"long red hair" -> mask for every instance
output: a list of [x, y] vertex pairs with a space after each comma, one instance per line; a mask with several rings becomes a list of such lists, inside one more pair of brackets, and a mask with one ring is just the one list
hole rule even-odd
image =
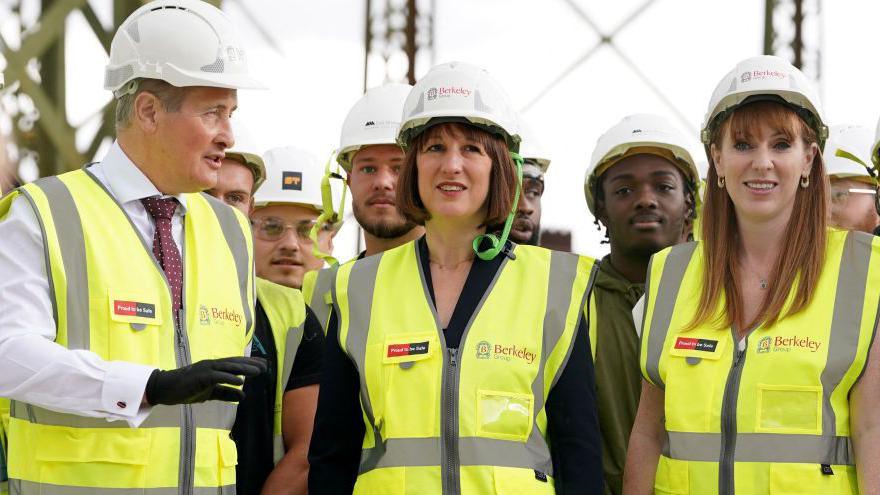
[[[705, 262], [702, 291], [697, 312], [688, 328], [694, 328], [706, 322], [723, 327], [739, 324], [751, 327], [762, 321], [769, 326], [788, 314], [796, 313], [808, 305], [817, 285], [824, 261], [826, 241], [826, 197], [828, 196], [824, 165], [821, 153], [817, 151], [810, 171], [808, 188], [798, 188], [782, 246], [769, 280], [770, 289], [754, 321], [745, 322], [745, 310], [738, 281], [740, 246], [737, 219], [733, 203], [726, 190], [717, 186], [718, 178], [711, 155], [702, 218], [702, 251]], [[719, 148], [726, 137], [739, 139], [752, 134], [763, 123], [792, 140], [801, 139], [806, 146], [817, 143], [817, 133], [802, 120], [795, 111], [780, 103], [760, 101], [739, 107], [721, 125], [717, 126], [711, 137], [711, 143]], [[783, 315], [792, 287], [797, 284], [790, 306]], [[720, 307], [723, 294], [725, 307]]]

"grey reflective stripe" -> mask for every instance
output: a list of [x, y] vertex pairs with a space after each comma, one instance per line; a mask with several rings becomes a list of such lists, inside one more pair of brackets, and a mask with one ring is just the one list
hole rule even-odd
[[231, 430], [234, 423], [238, 407], [238, 403], [233, 402], [215, 401], [208, 401], [191, 405], [192, 411], [195, 421], [195, 428], [208, 428], [226, 430]]
[[[551, 251], [546, 307], [543, 321], [542, 352], [537, 374], [531, 386], [534, 403], [531, 432], [526, 443], [509, 442], [502, 448], [495, 451], [492, 457], [485, 457], [486, 452], [492, 453], [494, 449], [487, 449], [484, 442], [473, 442], [476, 438], [472, 439], [474, 451], [469, 453], [467, 443], [460, 441], [459, 451], [463, 466], [468, 456], [488, 460], [494, 457], [515, 456], [521, 462], [511, 467], [520, 467], [536, 469], [552, 476], [553, 472], [551, 454], [545, 438], [537, 426], [537, 416], [544, 407], [544, 375], [548, 358], [559, 342], [565, 330], [568, 311], [572, 302], [572, 289], [578, 273], [579, 256], [557, 251]], [[552, 384], [556, 383], [569, 358], [575, 339], [572, 337], [557, 373], [552, 378]], [[583, 307], [584, 294], [575, 294], [574, 297], [579, 297], [579, 308]], [[490, 464], [492, 465], [510, 465], [508, 464]]]
[[285, 453], [285, 448], [282, 435], [278, 434], [279, 435], [273, 435], [273, 462], [277, 465], [283, 457]]
[[[855, 465], [855, 459], [849, 437], [789, 434], [755, 433], [738, 433], [736, 439], [735, 462], [804, 463], [838, 465]], [[719, 462], [721, 447], [721, 433], [666, 432], [666, 440], [662, 454], [672, 459], [692, 461]]]
[[823, 421], [823, 436], [836, 436], [836, 416], [831, 403], [831, 396], [855, 360], [859, 345], [860, 330], [870, 261], [872, 255], [871, 236], [859, 233], [849, 232], [846, 237], [841, 260], [829, 337], [826, 365], [821, 375], [821, 381], [823, 389], [822, 415]]
[[[303, 336], [304, 327], [304, 323], [297, 327], [290, 327], [286, 335], [285, 346], [284, 365], [281, 371], [280, 381], [281, 385], [281, 397], [277, 397], [275, 401], [283, 401], [283, 395], [291, 375], [294, 361]], [[276, 465], [282, 459], [285, 453], [285, 448], [282, 435], [273, 435], [273, 460]]]
[[[15, 407], [10, 409], [11, 417], [42, 425], [77, 428], [94, 428], [99, 429], [130, 428], [126, 421], [108, 421], [102, 418], [92, 418], [57, 412], [32, 405], [28, 407], [24, 404], [19, 404]], [[197, 427], [230, 430], [235, 418], [237, 408], [237, 404], [218, 401], [211, 401], [194, 405]], [[146, 420], [138, 428], [169, 427], [180, 427], [181, 413], [181, 406], [168, 406], [156, 405], [152, 410]]]
[[320, 323], [326, 335], [331, 307], [324, 298], [331, 290], [331, 285], [335, 279], [338, 268], [338, 266], [323, 269], [317, 272], [316, 280], [311, 299], [308, 304]]
[[[84, 239], [81, 221], [76, 204], [69, 190], [57, 176], [40, 179], [33, 184], [46, 195], [56, 231], [66, 278], [66, 299], [67, 349], [89, 349], [89, 334], [90, 330], [88, 278]], [[47, 276], [51, 280], [51, 267], [47, 265]]]
[[[180, 488], [176, 487], [150, 488], [106, 488], [86, 487], [64, 486], [20, 480], [11, 480], [10, 489], [10, 495], [131, 495], [180, 495]], [[191, 493], [195, 495], [235, 495], [236, 491], [234, 484], [220, 487], [195, 487]], [[11, 490], [15, 486], [15, 491]]]
[[[367, 334], [369, 329], [371, 314], [371, 308], [377, 273], [383, 253], [375, 256], [356, 261], [350, 270], [347, 290], [349, 294], [357, 294], [357, 298], [347, 297], [349, 310], [348, 321], [344, 350], [353, 361], [359, 373], [361, 404], [369, 422], [373, 427], [374, 449], [363, 450], [360, 466], [360, 472], [369, 471], [381, 455], [382, 441], [379, 430], [375, 426], [373, 409], [368, 396], [365, 392], [367, 388], [363, 372], [365, 368]], [[335, 305], [338, 309], [337, 283], [333, 283], [331, 291]], [[343, 319], [339, 318], [339, 329]]]
[[[666, 258], [655, 296], [654, 310], [652, 314], [647, 344], [647, 356], [645, 368], [648, 375], [653, 383], [660, 388], [665, 388], [659, 373], [659, 365], [666, 338], [672, 318], [675, 305], [685, 272], [694, 253], [699, 243], [693, 242], [675, 246], [671, 249]], [[652, 291], [648, 290], [646, 294], [645, 309], [648, 309], [648, 294]], [[651, 264], [656, 260], [652, 257]], [[650, 288], [650, 284], [645, 286]]]
[[246, 331], [252, 329], [253, 317], [251, 311], [254, 301], [248, 299], [248, 281], [253, 272], [253, 267], [250, 262], [245, 234], [242, 229], [233, 208], [202, 192], [201, 197], [206, 200], [213, 210], [232, 254], [235, 262], [243, 310], [245, 315]]

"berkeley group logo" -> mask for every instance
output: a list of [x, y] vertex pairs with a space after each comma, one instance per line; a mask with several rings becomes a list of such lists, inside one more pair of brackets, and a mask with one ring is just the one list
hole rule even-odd
[[519, 359], [531, 365], [536, 359], [536, 353], [530, 351], [525, 347], [518, 347], [515, 345], [509, 345], [491, 344], [487, 341], [479, 341], [476, 347], [476, 355], [477, 359], [488, 359], [492, 358], [500, 360], [509, 361], [513, 358]]
[[210, 325], [210, 318], [207, 306], [201, 305], [199, 309], [199, 319], [201, 325]]
[[802, 337], [795, 335], [790, 337], [776, 336], [766, 336], [760, 339], [758, 343], [757, 352], [763, 354], [773, 352], [791, 352], [794, 350], [804, 350], [815, 353], [821, 348], [822, 342], [809, 337]]
[[437, 88], [433, 87], [427, 91], [427, 99], [430, 101], [435, 100], [437, 97]]
[[489, 359], [491, 352], [491, 344], [486, 341], [481, 341], [477, 344], [476, 353], [476, 357], [479, 359]]

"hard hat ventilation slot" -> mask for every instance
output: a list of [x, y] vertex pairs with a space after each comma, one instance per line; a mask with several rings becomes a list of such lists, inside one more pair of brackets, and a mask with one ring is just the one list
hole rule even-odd
[[481, 97], [481, 93], [477, 90], [475, 93], [475, 101], [474, 105], [476, 111], [487, 113], [494, 113], [493, 109], [484, 103]]
[[203, 72], [222, 73], [224, 72], [224, 62], [222, 58], [218, 58], [216, 61], [211, 64], [200, 67]]
[[133, 69], [131, 65], [127, 65], [114, 69], [108, 69], [105, 76], [105, 87], [115, 87], [120, 85], [129, 80], [134, 74]]
[[126, 30], [126, 31], [131, 38], [136, 42], [140, 43], [140, 38], [138, 25], [137, 21], [130, 23]]

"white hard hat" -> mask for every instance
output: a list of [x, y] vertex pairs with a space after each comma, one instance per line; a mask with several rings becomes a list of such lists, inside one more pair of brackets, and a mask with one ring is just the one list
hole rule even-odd
[[254, 191], [258, 190], [266, 178], [266, 170], [264, 161], [259, 155], [242, 151], [232, 150], [227, 150], [225, 153], [225, 158], [233, 160], [248, 168], [252, 175], [254, 180], [253, 189]]
[[693, 159], [687, 148], [687, 138], [664, 117], [651, 114], [634, 114], [626, 117], [599, 137], [584, 178], [584, 190], [586, 201], [591, 213], [596, 214], [595, 194], [597, 180], [608, 168], [627, 156], [634, 154], [646, 153], [661, 156], [675, 165], [685, 174], [685, 178], [695, 185], [700, 181], [699, 172]]
[[305, 205], [322, 212], [321, 182], [324, 175], [324, 168], [313, 154], [305, 150], [293, 147], [280, 147], [267, 150], [263, 156], [265, 164], [267, 177], [261, 188], [255, 193], [254, 200], [255, 206], [260, 207], [279, 203]]
[[382, 86], [368, 90], [350, 110], [343, 124], [337, 161], [348, 173], [351, 169], [351, 161], [355, 154], [364, 146], [386, 144], [396, 144], [405, 102], [413, 87], [407, 84], [389, 83]]
[[138, 78], [160, 79], [178, 87], [203, 86], [238, 89], [264, 87], [249, 76], [244, 50], [232, 22], [221, 10], [202, 0], [156, 0], [139, 7], [120, 25], [112, 40], [109, 63], [106, 68], [104, 86], [118, 97], [133, 90], [123, 86]]
[[464, 62], [451, 62], [432, 67], [426, 75], [415, 84], [405, 103], [402, 122], [397, 141], [402, 147], [406, 147], [414, 138], [430, 126], [438, 123], [464, 121], [504, 138], [510, 151], [517, 151], [521, 140], [518, 132], [517, 117], [508, 97], [499, 84], [482, 68]]
[[798, 69], [785, 60], [777, 56], [763, 55], [749, 58], [738, 63], [735, 68], [723, 77], [713, 92], [701, 130], [701, 140], [708, 148], [713, 130], [736, 108], [744, 103], [761, 100], [775, 100], [792, 107], [816, 132], [821, 148], [829, 133], [823, 119], [820, 99], [813, 83]]
[[546, 173], [551, 162], [550, 158], [535, 135], [532, 128], [521, 119], [519, 122], [519, 129], [522, 140], [520, 144], [520, 155], [526, 163], [533, 162], [537, 164], [540, 169], [542, 174]]
[[872, 167], [869, 155], [873, 142], [873, 135], [868, 127], [854, 125], [836, 125], [829, 128], [829, 136], [824, 148], [823, 157], [825, 161], [826, 174], [833, 177], [844, 178], [864, 178], [873, 183]]

